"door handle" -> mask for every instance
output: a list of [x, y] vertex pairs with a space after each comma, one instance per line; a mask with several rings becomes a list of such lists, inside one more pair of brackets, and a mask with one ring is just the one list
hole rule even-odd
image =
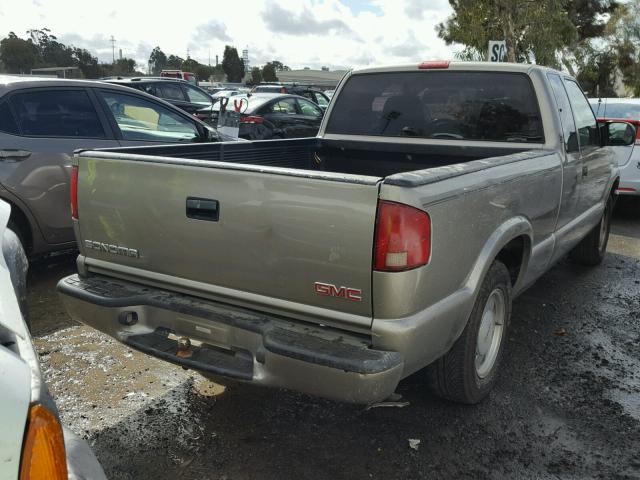
[[192, 219], [217, 222], [219, 218], [219, 203], [217, 200], [191, 197], [186, 198], [186, 216]]
[[8, 159], [23, 160], [31, 156], [31, 151], [24, 150], [18, 149], [2, 149], [0, 152], [0, 159]]
[[588, 167], [587, 165], [583, 165], [582, 168], [582, 176], [585, 177], [588, 175]]

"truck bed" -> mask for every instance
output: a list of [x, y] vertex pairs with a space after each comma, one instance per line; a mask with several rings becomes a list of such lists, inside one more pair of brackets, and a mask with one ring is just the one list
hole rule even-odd
[[305, 138], [246, 142], [235, 142], [204, 144], [150, 146], [107, 149], [105, 151], [151, 156], [213, 161], [219, 162], [256, 165], [379, 177], [384, 177], [399, 173], [464, 163], [485, 158], [502, 156], [525, 151], [522, 147], [513, 147], [505, 144], [488, 147], [457, 145], [447, 142], [437, 141], [403, 145], [400, 150], [397, 142], [389, 143], [379, 142], [331, 140], [318, 138]]

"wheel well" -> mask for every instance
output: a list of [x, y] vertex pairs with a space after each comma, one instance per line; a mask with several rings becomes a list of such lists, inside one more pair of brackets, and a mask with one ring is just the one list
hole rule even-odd
[[506, 266], [510, 274], [512, 286], [514, 286], [519, 278], [525, 257], [525, 254], [528, 250], [530, 243], [529, 237], [525, 235], [518, 236], [505, 245], [495, 258]]
[[33, 236], [29, 220], [22, 210], [12, 202], [5, 199], [2, 199], [11, 205], [11, 212], [9, 220], [13, 225], [17, 231], [15, 232], [23, 244], [24, 251], [28, 254], [32, 251], [33, 245]]
[[614, 182], [611, 191], [611, 195], [614, 195], [615, 197], [619, 184], [620, 180], [618, 176]]

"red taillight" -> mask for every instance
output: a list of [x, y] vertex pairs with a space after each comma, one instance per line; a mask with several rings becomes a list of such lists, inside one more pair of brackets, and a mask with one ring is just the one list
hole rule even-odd
[[72, 166], [70, 184], [70, 192], [71, 214], [73, 219], [78, 219], [78, 204], [77, 200], [78, 192], [78, 166]]
[[264, 123], [264, 118], [259, 116], [245, 116], [240, 119], [240, 123], [251, 124], [260, 124]]
[[374, 253], [374, 269], [382, 271], [404, 271], [424, 265], [429, 262], [431, 250], [431, 223], [429, 215], [423, 211], [407, 205], [385, 201], [379, 201], [376, 225]]
[[617, 190], [617, 192], [628, 192], [632, 193], [636, 191], [636, 189], [628, 187], [619, 187]]
[[450, 64], [450, 61], [446, 60], [441, 60], [439, 61], [425, 61], [418, 65], [419, 70], [420, 69], [445, 69], [449, 68]]

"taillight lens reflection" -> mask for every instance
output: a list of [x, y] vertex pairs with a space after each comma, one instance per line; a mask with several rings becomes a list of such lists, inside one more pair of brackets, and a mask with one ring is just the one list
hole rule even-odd
[[431, 223], [429, 215], [423, 211], [407, 205], [385, 201], [379, 201], [375, 237], [374, 269], [382, 271], [404, 271], [424, 265], [429, 262], [431, 251]]
[[78, 219], [78, 206], [77, 202], [78, 186], [78, 166], [73, 166], [71, 171], [70, 188], [70, 194], [71, 214], [73, 219]]

